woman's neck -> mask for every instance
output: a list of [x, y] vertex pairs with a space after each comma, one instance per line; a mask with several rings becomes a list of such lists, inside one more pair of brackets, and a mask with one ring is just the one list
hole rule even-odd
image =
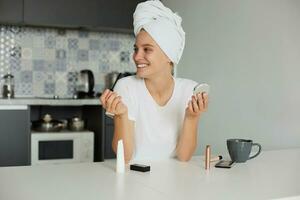
[[161, 106], [166, 104], [171, 97], [172, 96], [175, 83], [173, 78], [171, 74], [170, 76], [152, 79], [143, 79], [145, 80], [145, 84], [149, 92], [156, 102]]

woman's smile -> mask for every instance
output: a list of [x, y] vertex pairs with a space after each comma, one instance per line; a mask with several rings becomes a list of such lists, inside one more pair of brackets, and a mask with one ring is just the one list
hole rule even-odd
[[136, 66], [139, 68], [143, 68], [148, 66], [148, 64], [137, 64]]

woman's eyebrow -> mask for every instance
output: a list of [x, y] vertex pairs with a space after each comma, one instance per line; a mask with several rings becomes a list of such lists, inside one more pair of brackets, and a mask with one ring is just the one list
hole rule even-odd
[[[145, 47], [155, 47], [153, 45], [149, 44], [143, 44], [140, 46]], [[134, 45], [135, 49], [137, 46], [135, 43]]]

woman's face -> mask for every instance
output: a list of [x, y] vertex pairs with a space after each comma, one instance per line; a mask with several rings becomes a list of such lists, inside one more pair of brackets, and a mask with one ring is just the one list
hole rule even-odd
[[134, 46], [134, 50], [133, 59], [136, 65], [137, 69], [137, 76], [143, 78], [148, 78], [162, 76], [165, 74], [171, 74], [172, 68], [171, 62], [170, 60], [160, 48], [157, 44], [147, 32], [143, 30], [141, 30], [136, 37], [136, 41]]

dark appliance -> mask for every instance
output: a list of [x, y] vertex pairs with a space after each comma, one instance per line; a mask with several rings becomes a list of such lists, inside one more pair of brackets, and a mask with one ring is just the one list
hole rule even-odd
[[76, 86], [76, 90], [78, 98], [92, 98], [95, 96], [94, 91], [94, 84], [95, 84], [94, 80], [94, 76], [92, 71], [87, 69], [83, 70], [81, 70], [79, 74], [78, 74]]

